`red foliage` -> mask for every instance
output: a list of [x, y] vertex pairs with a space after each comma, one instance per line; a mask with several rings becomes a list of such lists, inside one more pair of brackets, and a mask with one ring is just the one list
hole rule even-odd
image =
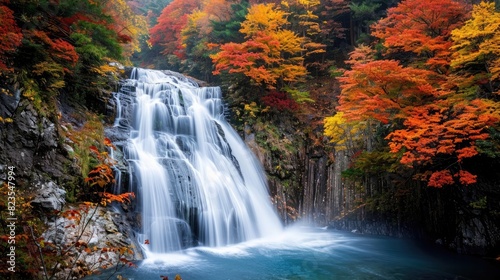
[[83, 21], [95, 23], [103, 23], [101, 24], [105, 23], [101, 21], [99, 22], [90, 18], [89, 16], [81, 13], [77, 13], [73, 15], [72, 15], [69, 17], [59, 18], [60, 23], [61, 21], [61, 26], [64, 30], [69, 31], [70, 31], [70, 26], [79, 21]]
[[52, 59], [59, 63], [70, 63], [71, 66], [75, 66], [78, 61], [79, 57], [76, 51], [74, 46], [66, 41], [58, 38], [54, 40], [49, 37], [50, 34], [47, 34], [45, 31], [35, 30], [30, 32], [26, 32], [27, 36], [31, 40], [35, 41], [35, 42], [44, 44], [50, 51], [50, 55]]
[[285, 92], [278, 91], [276, 90], [272, 90], [266, 95], [261, 98], [262, 101], [265, 105], [278, 110], [279, 111], [294, 111], [298, 110], [299, 107], [295, 100], [291, 99], [289, 95]]
[[453, 183], [454, 181], [452, 176], [449, 170], [443, 170], [432, 173], [429, 179], [428, 186], [440, 188], [445, 185], [449, 185]]
[[73, 45], [61, 39], [57, 39], [52, 42], [51, 47], [52, 52], [53, 56], [57, 59], [60, 59], [68, 62], [73, 66], [75, 66], [78, 61], [79, 57]]
[[154, 45], [162, 45], [164, 48], [163, 54], [178, 54], [178, 50], [183, 48], [182, 45], [182, 40], [181, 31], [186, 25], [188, 16], [192, 11], [200, 8], [200, 4], [199, 1], [191, 0], [173, 0], [170, 4], [165, 7], [158, 19], [158, 24], [150, 29], [150, 42]]
[[14, 19], [13, 12], [7, 7], [1, 4], [0, 9], [0, 71], [4, 71], [9, 70], [9, 68], [6, 63], [7, 63], [7, 59], [6, 55], [11, 52], [15, 51], [15, 50], [21, 43], [22, 38], [22, 34], [20, 29], [17, 25]]

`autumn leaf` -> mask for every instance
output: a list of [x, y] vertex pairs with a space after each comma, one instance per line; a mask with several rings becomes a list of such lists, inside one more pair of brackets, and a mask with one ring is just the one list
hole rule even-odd
[[[499, 46], [500, 38], [500, 13], [495, 8], [495, 2], [484, 2], [474, 5], [471, 18], [461, 27], [452, 31], [453, 46], [450, 48], [455, 51], [450, 65], [466, 73], [470, 73], [473, 77], [474, 83], [479, 84], [488, 84], [484, 89], [496, 94], [500, 93], [498, 84], [500, 80], [500, 50]], [[497, 86], [493, 88], [491, 86], [496, 82]]]

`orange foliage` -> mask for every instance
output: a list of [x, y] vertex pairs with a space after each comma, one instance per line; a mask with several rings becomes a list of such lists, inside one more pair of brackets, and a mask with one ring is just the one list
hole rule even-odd
[[50, 47], [55, 58], [67, 61], [68, 62], [73, 66], [75, 66], [78, 61], [79, 56], [78, 55], [76, 51], [74, 46], [67, 42], [61, 39], [57, 39], [55, 40], [54, 40]]
[[454, 181], [452, 176], [449, 170], [443, 170], [432, 173], [429, 179], [428, 186], [433, 187], [443, 187], [441, 186], [452, 184]]
[[302, 48], [303, 38], [298, 36], [292, 31], [284, 29], [284, 26], [287, 22], [285, 13], [274, 8], [273, 4], [261, 4], [255, 5], [250, 8], [245, 20], [241, 26], [240, 32], [246, 35], [247, 40], [240, 44], [234, 43], [228, 43], [221, 46], [219, 52], [211, 57], [215, 66], [213, 74], [217, 75], [224, 71], [231, 73], [241, 73], [248, 77], [254, 82], [258, 84], [262, 84], [269, 88], [275, 88], [278, 82], [294, 82], [306, 75], [306, 70], [303, 64], [304, 59], [300, 54]]
[[[405, 128], [396, 130], [385, 138], [390, 141], [389, 146], [393, 153], [404, 151], [400, 163], [411, 166], [431, 166], [438, 157], [444, 155], [451, 156], [459, 163], [478, 154], [476, 140], [486, 140], [489, 136], [487, 128], [500, 120], [499, 111], [492, 102], [478, 99], [470, 102], [464, 101], [454, 104], [450, 104], [445, 101], [439, 101], [425, 106], [415, 107], [404, 123]], [[460, 182], [470, 184], [475, 182], [475, 176], [465, 171], [461, 170], [452, 176], [460, 177]], [[442, 187], [445, 181], [441, 175], [429, 176], [429, 186]], [[436, 181], [430, 179], [442, 178]]]
[[101, 204], [104, 206], [113, 202], [124, 203], [130, 203], [131, 199], [135, 198], [135, 194], [131, 192], [120, 194], [117, 195], [105, 192], [104, 193], [103, 191], [102, 196]]
[[96, 185], [102, 188], [103, 188], [115, 182], [112, 169], [108, 165], [104, 164], [100, 164], [90, 171], [87, 178], [85, 178], [85, 182], [89, 183], [90, 186], [94, 186]]
[[462, 1], [444, 0], [404, 0], [397, 6], [389, 9], [387, 17], [379, 21], [372, 26], [373, 30], [372, 35], [384, 40], [384, 46], [389, 48], [389, 53], [399, 51], [412, 52], [424, 59], [427, 65], [433, 68], [445, 66], [449, 65], [450, 48], [452, 44], [449, 39], [451, 35], [451, 31], [464, 23], [468, 12], [468, 8]]
[[[376, 60], [375, 51], [365, 46], [358, 47], [347, 62], [352, 67], [339, 79], [342, 89], [338, 109], [350, 120], [365, 120], [374, 119], [387, 125], [391, 131], [385, 137], [391, 152], [400, 155], [400, 163], [417, 170], [416, 178], [427, 181], [429, 186], [436, 187], [452, 184], [474, 184], [477, 179], [476, 175], [462, 169], [464, 161], [479, 154], [478, 141], [489, 140], [489, 127], [498, 125], [500, 121], [500, 105], [497, 101], [480, 98], [474, 93], [477, 79], [455, 73], [452, 77], [448, 72], [453, 51], [451, 34], [458, 35], [458, 31], [451, 31], [464, 23], [468, 13], [466, 5], [461, 2], [448, 0], [404, 0], [397, 7], [390, 9], [386, 18], [373, 25], [373, 35], [383, 40], [386, 49], [382, 51], [382, 55], [389, 57], [397, 52], [412, 52], [414, 56], [399, 56], [402, 61], [386, 60]], [[467, 40], [465, 35], [461, 42]], [[469, 29], [459, 31], [465, 33]]]
[[426, 104], [430, 99], [446, 94], [436, 89], [431, 85], [431, 81], [435, 78], [435, 73], [430, 71], [401, 66], [397, 61], [389, 60], [380, 60], [378, 61], [370, 61], [366, 63], [357, 63], [353, 62], [352, 70], [346, 71], [343, 76], [339, 80], [341, 83], [342, 93], [339, 99], [339, 106], [337, 109], [344, 112], [347, 119], [356, 120], [368, 119], [373, 118], [383, 123], [387, 123], [391, 120], [401, 118], [405, 118], [415, 106]]

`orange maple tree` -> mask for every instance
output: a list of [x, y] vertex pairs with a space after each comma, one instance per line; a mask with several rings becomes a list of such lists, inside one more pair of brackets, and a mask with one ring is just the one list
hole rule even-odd
[[409, 116], [415, 106], [424, 105], [432, 101], [436, 98], [444, 94], [442, 91], [438, 90], [432, 85], [432, 81], [437, 77], [433, 71], [402, 66], [398, 61], [390, 60], [375, 60], [364, 63], [354, 63], [351, 70], [345, 72], [343, 76], [338, 79], [341, 83], [342, 93], [339, 97], [339, 105], [337, 109], [344, 112], [346, 119], [356, 120], [372, 118], [381, 122], [386, 123], [399, 119], [403, 119]]
[[[463, 161], [477, 155], [479, 152], [476, 144], [478, 140], [484, 140], [489, 138], [488, 127], [497, 123], [500, 119], [498, 104], [491, 101], [478, 99], [472, 101], [462, 100], [450, 105], [450, 99], [412, 108], [412, 112], [404, 121], [404, 128], [393, 131], [385, 138], [389, 140], [390, 152], [397, 153], [402, 152], [401, 163], [411, 167], [418, 166], [425, 167], [428, 171], [418, 175], [418, 179], [427, 181], [429, 186], [436, 187], [457, 183], [468, 185], [476, 182], [476, 176], [461, 168]], [[440, 169], [439, 166], [446, 166], [448, 169]]]
[[452, 43], [449, 39], [452, 30], [462, 25], [467, 17], [469, 8], [463, 1], [445, 0], [430, 1], [412, 0], [405, 0], [395, 7], [389, 9], [386, 18], [380, 20], [372, 26], [373, 30], [372, 35], [383, 40], [383, 44], [388, 49], [387, 54], [398, 52], [409, 52], [414, 54], [429, 67], [434, 68], [438, 68], [449, 65], [450, 48]]

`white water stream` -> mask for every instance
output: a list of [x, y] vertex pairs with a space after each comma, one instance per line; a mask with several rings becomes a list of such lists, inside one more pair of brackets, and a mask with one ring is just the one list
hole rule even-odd
[[[160, 71], [135, 68], [122, 94], [130, 94], [130, 88], [135, 88], [135, 100], [131, 123], [132, 127], [126, 153], [133, 176], [133, 183], [142, 212], [140, 242], [150, 241], [146, 247], [149, 253], [171, 252], [198, 245], [214, 247], [227, 245], [261, 237], [279, 234], [283, 228], [271, 204], [264, 175], [259, 164], [239, 136], [224, 119], [221, 91], [218, 87], [199, 87], [194, 83], [183, 77], [166, 74]], [[117, 123], [122, 119], [121, 111], [119, 113]]]

